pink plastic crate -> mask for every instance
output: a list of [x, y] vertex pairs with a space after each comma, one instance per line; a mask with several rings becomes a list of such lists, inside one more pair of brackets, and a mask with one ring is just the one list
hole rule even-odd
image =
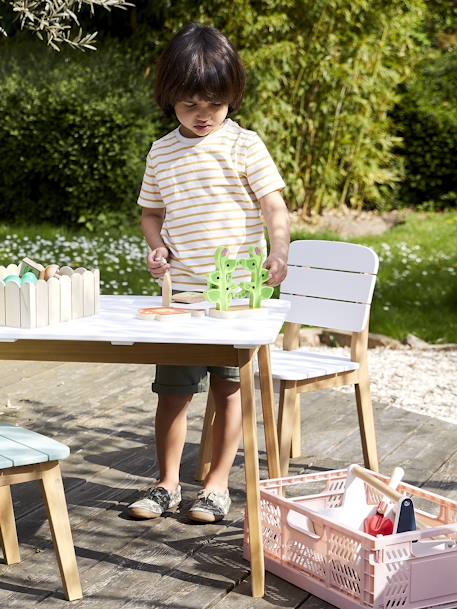
[[[427, 526], [417, 531], [377, 537], [347, 527], [318, 514], [319, 510], [341, 506], [347, 469], [261, 481], [261, 506], [265, 564], [267, 570], [341, 609], [371, 608], [376, 609], [406, 609], [433, 608], [449, 609], [457, 607], [457, 502], [405, 483], [399, 485], [398, 490], [407, 494], [413, 498], [416, 514]], [[365, 484], [366, 501], [376, 506], [381, 498], [381, 494]], [[249, 558], [249, 544], [246, 520], [244, 549], [245, 557]], [[386, 477], [373, 472], [380, 480], [387, 481]]]

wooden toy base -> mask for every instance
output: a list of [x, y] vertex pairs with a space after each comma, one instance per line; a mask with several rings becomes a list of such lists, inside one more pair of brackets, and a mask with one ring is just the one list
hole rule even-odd
[[248, 317], [261, 318], [268, 316], [268, 309], [263, 307], [259, 308], [251, 308], [247, 305], [238, 305], [230, 307], [228, 311], [220, 311], [216, 309], [209, 309], [209, 316], [217, 318], [244, 318]]
[[138, 310], [137, 315], [138, 318], [147, 320], [170, 321], [177, 321], [185, 319], [189, 319], [191, 316], [191, 312], [188, 310], [176, 308], [166, 307], [150, 307], [148, 308], [143, 308]]

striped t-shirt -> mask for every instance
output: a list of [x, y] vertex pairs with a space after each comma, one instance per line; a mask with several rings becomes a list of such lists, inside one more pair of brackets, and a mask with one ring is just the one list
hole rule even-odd
[[[146, 169], [138, 201], [139, 205], [149, 208], [165, 208], [165, 215], [161, 235], [164, 242], [171, 254], [170, 260], [172, 284], [174, 289], [204, 291], [207, 286], [207, 274], [215, 269], [214, 257], [217, 246], [226, 246], [231, 257], [247, 257], [249, 245], [266, 248], [264, 229], [258, 200], [269, 193], [283, 189], [285, 185], [265, 145], [256, 133], [242, 128], [230, 119], [226, 119], [224, 125], [216, 131], [204, 137], [188, 138], [182, 136], [178, 128], [153, 143], [147, 158]], [[234, 279], [246, 278], [246, 270], [236, 269]]]

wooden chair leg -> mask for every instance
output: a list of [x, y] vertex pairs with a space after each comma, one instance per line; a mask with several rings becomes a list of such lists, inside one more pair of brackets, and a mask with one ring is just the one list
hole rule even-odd
[[357, 407], [364, 463], [365, 467], [375, 471], [379, 469], [376, 443], [374, 419], [369, 380], [368, 376], [363, 373], [359, 377], [359, 384], [355, 384], [355, 392]]
[[200, 445], [198, 465], [195, 475], [195, 480], [204, 480], [208, 473], [211, 465], [212, 445], [212, 430], [215, 414], [215, 408], [211, 388], [208, 392], [207, 402], [204, 419]]
[[296, 399], [297, 395], [296, 384], [291, 382], [281, 382], [280, 389], [278, 420], [278, 435], [280, 459], [280, 467], [282, 476], [288, 475], [291, 446], [295, 413]]
[[16, 526], [10, 486], [2, 486], [0, 489], [0, 522], [1, 544], [6, 564], [14, 564], [20, 562], [20, 555], [18, 543]]
[[83, 598], [70, 526], [66, 501], [59, 463], [55, 466], [42, 472], [41, 483], [46, 507], [57, 560], [62, 580], [65, 596], [69, 601]]
[[295, 416], [293, 426], [293, 430], [291, 443], [290, 458], [296, 458], [301, 456], [301, 419], [300, 394], [297, 393], [296, 397], [295, 412]]

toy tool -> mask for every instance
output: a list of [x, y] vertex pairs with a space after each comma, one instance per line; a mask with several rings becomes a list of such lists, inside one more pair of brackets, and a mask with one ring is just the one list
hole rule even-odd
[[409, 531], [416, 531], [416, 524], [414, 507], [412, 499], [409, 497], [405, 497], [399, 502], [396, 515], [396, 519], [394, 528], [396, 533], [399, 533]]
[[[382, 481], [374, 476], [367, 470], [355, 464], [352, 469], [355, 475], [367, 483], [375, 488], [388, 497], [393, 501], [399, 502], [406, 498], [406, 495], [392, 489]], [[425, 528], [431, 524], [430, 519], [426, 516], [415, 515], [415, 519], [420, 528]], [[411, 500], [412, 510], [414, 507]]]
[[[385, 516], [387, 510], [389, 506], [389, 499], [384, 496], [377, 506], [375, 514], [367, 517], [364, 523], [364, 531], [367, 533], [375, 536], [380, 535], [389, 535], [393, 533], [394, 529], [394, 522]], [[395, 490], [402, 479], [404, 475], [404, 470], [400, 467], [395, 467], [388, 484], [389, 488]]]

